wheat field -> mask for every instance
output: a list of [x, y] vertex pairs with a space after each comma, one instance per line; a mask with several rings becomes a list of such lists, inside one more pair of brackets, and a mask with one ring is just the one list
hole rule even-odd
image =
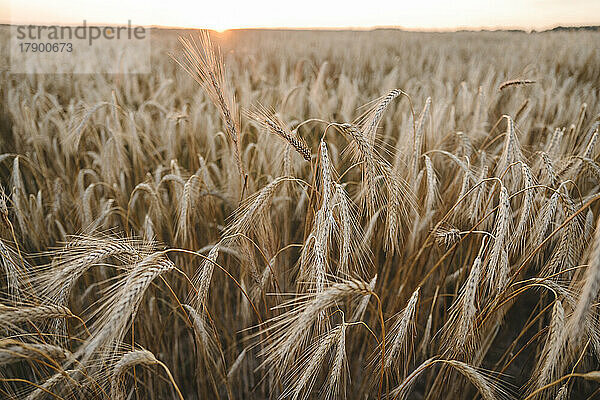
[[[80, 75], [11, 75], [1, 60], [0, 149], [0, 397], [10, 399], [587, 399], [599, 398], [600, 364], [600, 167], [598, 141], [600, 118], [600, 32], [477, 32], [427, 33], [392, 31], [231, 31], [223, 32], [158, 30], [152, 33], [152, 74]], [[2, 29], [1, 49], [5, 55], [9, 33]], [[106, 62], [99, 57], [76, 62]]]

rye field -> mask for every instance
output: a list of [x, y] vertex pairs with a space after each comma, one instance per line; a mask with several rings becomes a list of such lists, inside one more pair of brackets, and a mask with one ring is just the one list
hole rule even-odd
[[[86, 74], [10, 74], [7, 55], [0, 64], [0, 397], [8, 399], [422, 399], [589, 399], [600, 398], [600, 32], [455, 32], [248, 30], [220, 32], [153, 30], [150, 74]], [[119, 62], [99, 56], [73, 61], [80, 63]], [[8, 30], [2, 27], [0, 49], [8, 49]]]

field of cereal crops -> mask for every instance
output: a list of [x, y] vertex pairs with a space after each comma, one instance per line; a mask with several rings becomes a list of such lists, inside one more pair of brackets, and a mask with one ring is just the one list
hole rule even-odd
[[[598, 32], [481, 32], [423, 33], [388, 30], [363, 31], [243, 31], [211, 32], [158, 30], [152, 32], [151, 74], [9, 74], [7, 58], [1, 62], [0, 147], [0, 397], [22, 399], [476, 399], [591, 399], [599, 395], [600, 203], [600, 57]], [[3, 27], [1, 47], [6, 54], [9, 33]], [[104, 63], [100, 56], [76, 62]]]

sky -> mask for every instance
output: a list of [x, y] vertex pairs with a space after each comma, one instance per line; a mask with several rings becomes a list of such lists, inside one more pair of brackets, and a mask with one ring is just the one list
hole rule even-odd
[[44, 0], [0, 0], [0, 23], [27, 24], [81, 24], [84, 19], [89, 23], [108, 24], [127, 24], [128, 19], [135, 25], [151, 25], [222, 30], [240, 28], [274, 28], [278, 27], [299, 28], [354, 28], [395, 27], [420, 30], [441, 30], [489, 28], [520, 28], [525, 30], [550, 28], [559, 25], [600, 25], [600, 0], [409, 0], [347, 1], [309, 0], [283, 1], [279, 0], [250, 0], [242, 1], [220, 0]]

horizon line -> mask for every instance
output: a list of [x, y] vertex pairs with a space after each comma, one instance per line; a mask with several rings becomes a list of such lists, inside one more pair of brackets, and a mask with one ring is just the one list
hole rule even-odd
[[[549, 24], [538, 28], [518, 26], [479, 26], [433, 27], [404, 27], [400, 25], [344, 26], [269, 26], [262, 27], [258, 26], [239, 27], [222, 29], [182, 26], [149, 24], [149, 25], [139, 24], [141, 25], [133, 24], [130, 26], [139, 26], [151, 29], [180, 30], [207, 30], [222, 33], [229, 31], [258, 30], [278, 30], [301, 31], [357, 31], [396, 30], [410, 32], [436, 33], [469, 31], [522, 31], [526, 32], [547, 31], [559, 28], [595, 28], [600, 27], [600, 22], [592, 24], [562, 23]], [[75, 23], [65, 23], [43, 22], [36, 23], [30, 22], [25, 23], [0, 21], [0, 25], [15, 26], [81, 26], [81, 24]], [[96, 22], [88, 24], [88, 20], [83, 20], [87, 26], [127, 26], [127, 23]]]

